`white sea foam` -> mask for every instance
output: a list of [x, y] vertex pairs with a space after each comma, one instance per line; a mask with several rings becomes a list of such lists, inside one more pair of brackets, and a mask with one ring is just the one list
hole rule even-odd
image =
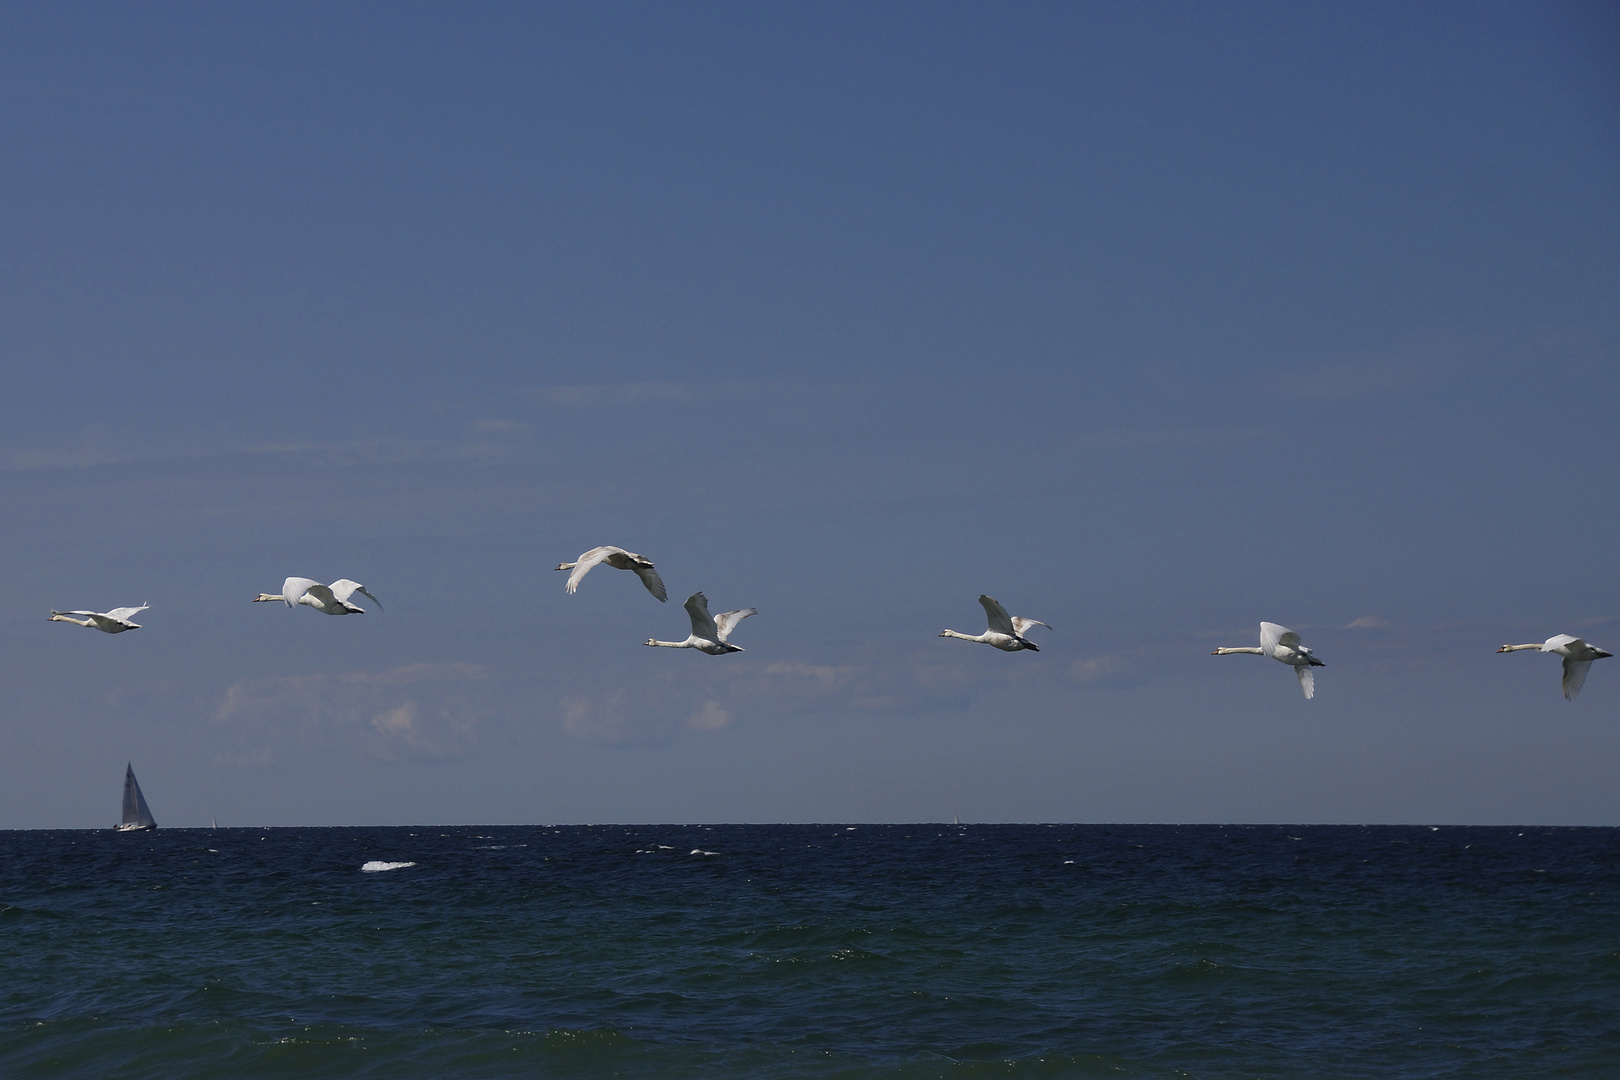
[[360, 868], [362, 872], [377, 872], [394, 870], [418, 865], [413, 861], [399, 862], [377, 861], [368, 861]]
[[694, 848], [690, 853], [692, 855], [714, 856], [719, 854], [716, 852]]

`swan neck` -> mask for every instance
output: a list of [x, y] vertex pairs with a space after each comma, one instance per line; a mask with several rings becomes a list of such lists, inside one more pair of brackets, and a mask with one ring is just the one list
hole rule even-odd
[[1507, 645], [1503, 646], [1498, 652], [1507, 652], [1527, 650], [1543, 650], [1543, 643], [1527, 643], [1529, 644]]
[[1264, 650], [1260, 647], [1218, 647], [1211, 655], [1247, 654], [1257, 654], [1264, 655]]

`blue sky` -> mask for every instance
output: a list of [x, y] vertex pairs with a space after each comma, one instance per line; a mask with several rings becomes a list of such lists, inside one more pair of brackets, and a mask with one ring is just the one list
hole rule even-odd
[[[133, 760], [160, 824], [898, 820], [1620, 822], [1620, 668], [1599, 664], [1577, 703], [1561, 700], [1556, 659], [1493, 650], [1570, 631], [1620, 652], [1615, 574], [1620, 235], [1620, 23], [1600, 5], [439, 6], [21, 7], [0, 14], [0, 537], [13, 571], [0, 586], [0, 827], [104, 826], [115, 812], [123, 762]], [[345, 620], [246, 602], [291, 575], [364, 581], [387, 610]], [[702, 588], [716, 608], [758, 607], [722, 658], [639, 647], [686, 633], [680, 599]], [[1252, 642], [1262, 618], [1295, 627], [1327, 662], [1309, 703], [1280, 664], [1208, 651]], [[673, 598], [659, 606], [630, 575], [598, 569], [571, 598], [550, 567], [604, 542], [652, 556]], [[1053, 625], [1035, 655], [936, 638], [982, 629], [979, 592]], [[43, 621], [49, 610], [150, 603], [141, 631], [112, 637]]]

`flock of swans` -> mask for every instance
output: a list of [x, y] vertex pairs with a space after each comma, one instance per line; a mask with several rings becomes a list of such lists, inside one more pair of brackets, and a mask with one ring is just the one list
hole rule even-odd
[[[684, 605], [690, 619], [691, 635], [680, 641], [646, 640], [645, 646], [693, 649], [712, 655], [742, 652], [727, 639], [740, 622], [758, 612], [753, 607], [710, 615], [707, 597], [700, 591], [689, 596]], [[290, 607], [307, 606], [328, 615], [364, 614], [366, 610], [349, 599], [359, 593], [381, 608], [381, 603], [365, 586], [345, 578], [326, 584], [303, 577], [288, 577], [280, 594], [259, 593], [252, 602], [281, 601]], [[1261, 622], [1258, 646], [1216, 648], [1212, 655], [1255, 654], [1270, 657], [1293, 668], [1306, 700], [1315, 697], [1314, 668], [1326, 666], [1301, 640], [1299, 634], [1277, 623]], [[581, 554], [576, 561], [561, 563], [554, 569], [571, 571], [564, 588], [567, 594], [574, 594], [587, 573], [598, 565], [634, 572], [657, 601], [667, 602], [667, 591], [652, 562], [644, 556], [613, 546], [600, 546]], [[988, 621], [985, 633], [970, 636], [947, 628], [939, 636], [987, 644], [1003, 652], [1040, 651], [1038, 645], [1025, 635], [1033, 626], [1052, 628], [1039, 620], [1010, 615], [998, 601], [987, 595], [978, 596]], [[1592, 661], [1614, 655], [1572, 635], [1560, 634], [1538, 643], [1501, 646], [1499, 653], [1534, 650], [1563, 657], [1562, 695], [1572, 702], [1582, 689]], [[123, 607], [103, 612], [52, 610], [48, 621], [65, 622], [114, 634], [142, 627], [130, 619], [151, 605]]]

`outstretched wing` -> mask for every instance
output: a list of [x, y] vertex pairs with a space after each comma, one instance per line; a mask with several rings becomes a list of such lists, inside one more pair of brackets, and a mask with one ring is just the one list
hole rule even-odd
[[316, 582], [303, 591], [320, 601], [323, 608], [336, 607], [336, 596], [330, 586]]
[[987, 614], [989, 631], [1010, 635], [1016, 634], [1013, 622], [1003, 606], [995, 599], [986, 595], [980, 595], [978, 599]]
[[1314, 695], [1314, 673], [1309, 666], [1302, 665], [1295, 667], [1296, 674], [1306, 699], [1312, 699]]
[[353, 593], [358, 592], [367, 597], [381, 609], [380, 601], [362, 585], [349, 579], [340, 579], [328, 586], [338, 600], [347, 601]]
[[1566, 651], [1579, 651], [1579, 647], [1584, 644], [1580, 638], [1565, 634], [1560, 634], [1548, 639], [1542, 646], [1542, 651], [1566, 653]]
[[757, 609], [751, 608], [724, 612], [714, 618], [718, 633], [717, 641], [725, 642], [729, 634], [741, 620], [757, 613]]
[[1051, 629], [1049, 625], [1037, 620], [1021, 617], [1012, 617], [1012, 625], [1016, 633], [1021, 637], [1028, 628], [1035, 625], [1039, 625]]
[[691, 595], [684, 605], [689, 614], [693, 636], [706, 640], [719, 641], [716, 623], [709, 613], [706, 596], [700, 591]]
[[650, 566], [644, 567], [633, 567], [635, 572], [649, 591], [661, 602], [667, 601], [667, 594], [664, 584], [654, 568]]
[[1262, 621], [1260, 625], [1260, 643], [1265, 655], [1273, 657], [1278, 646], [1296, 647], [1300, 646], [1300, 638], [1298, 634], [1281, 625]]
[[121, 622], [126, 622], [134, 615], [149, 608], [150, 604], [137, 607], [123, 607], [113, 609], [105, 613], [106, 617]]
[[282, 595], [285, 602], [288, 606], [295, 606], [301, 597], [313, 587], [326, 588], [322, 584], [312, 579], [296, 577], [290, 577], [285, 580]]
[[623, 549], [612, 546], [600, 546], [582, 554], [577, 561], [565, 585], [565, 590], [569, 595], [575, 592], [583, 576], [591, 569], [613, 554], [622, 552]]
[[1562, 684], [1563, 694], [1566, 699], [1573, 701], [1583, 688], [1592, 660], [1576, 660], [1566, 657], [1563, 661], [1563, 675]]

